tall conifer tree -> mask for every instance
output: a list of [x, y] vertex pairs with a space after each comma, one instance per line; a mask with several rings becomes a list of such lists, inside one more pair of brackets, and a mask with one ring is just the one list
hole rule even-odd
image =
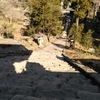
[[60, 1], [58, 0], [30, 0], [28, 3], [29, 7], [30, 5], [31, 11], [31, 18], [35, 19], [32, 21], [32, 25], [34, 26], [36, 30], [34, 30], [38, 33], [39, 31], [45, 33], [49, 34], [51, 33], [55, 35], [61, 33], [62, 25], [62, 21], [60, 20], [61, 14], [60, 5]]

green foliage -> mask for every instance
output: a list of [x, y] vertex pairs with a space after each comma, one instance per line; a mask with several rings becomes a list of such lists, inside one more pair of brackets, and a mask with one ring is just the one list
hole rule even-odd
[[13, 26], [13, 24], [11, 24], [3, 23], [2, 25], [4, 29], [5, 29], [9, 28]]
[[71, 28], [70, 28], [68, 33], [70, 33], [68, 35], [69, 37], [75, 34], [76, 33], [75, 29], [76, 31], [76, 23], [73, 23]]
[[29, 27], [29, 29], [27, 31], [27, 35], [33, 37], [35, 33], [35, 28], [33, 27]]
[[[83, 35], [82, 32], [84, 28], [84, 24], [80, 24], [80, 19], [83, 19], [87, 17], [88, 13], [89, 12], [90, 12], [92, 8], [93, 0], [83, 0], [85, 1], [81, 0], [70, 0], [72, 8], [74, 8], [75, 9], [74, 14], [74, 18], [73, 16], [74, 19], [72, 20], [76, 21], [76, 25], [75, 23], [73, 27], [72, 25], [72, 29], [69, 31], [71, 31], [70, 34], [72, 34], [73, 33], [75, 37], [76, 40], [81, 43], [83, 40], [84, 47], [85, 45], [88, 49], [88, 47], [89, 44], [87, 40], [87, 44], [84, 38], [82, 41]], [[86, 39], [88, 37], [88, 38], [92, 38], [92, 36], [88, 36], [88, 35], [88, 33], [91, 33], [89, 30], [84, 36]], [[87, 36], [86, 38], [85, 36], [87, 35]], [[92, 41], [91, 39], [90, 41]], [[91, 43], [90, 44], [91, 46]]]
[[2, 26], [2, 33], [0, 34], [2, 34], [4, 38], [14, 38], [14, 35], [11, 33], [15, 30], [12, 28], [13, 24], [11, 24], [3, 23]]
[[4, 32], [3, 37], [6, 38], [14, 38], [14, 35], [12, 33], [8, 33]]
[[60, 3], [60, 0], [45, 0], [48, 1], [50, 2], [48, 3], [52, 3], [54, 5], [58, 5], [59, 7]]
[[95, 45], [94, 49], [95, 47], [95, 53], [96, 55], [100, 55], [100, 44], [97, 48]]
[[81, 43], [83, 34], [82, 35], [84, 28], [84, 24], [83, 23], [78, 26], [78, 32], [76, 33], [75, 29], [76, 31], [76, 23], [73, 23], [73, 24], [69, 31], [69, 37], [76, 34], [76, 40], [80, 43]]
[[61, 22], [59, 22], [60, 25], [55, 27], [51, 32], [51, 34], [56, 36], [57, 35], [61, 34], [61, 31], [58, 30], [62, 30], [62, 26], [60, 26], [61, 24]]
[[90, 10], [91, 12], [93, 1], [94, 0], [84, 0], [84, 3], [83, 0], [70, 0], [75, 9], [74, 15], [77, 17], [81, 18], [85, 18], [85, 17]]
[[92, 47], [93, 47], [93, 40], [92, 36], [93, 32], [92, 30], [88, 30], [88, 32], [84, 34], [83, 38], [82, 39], [82, 45], [86, 47], [86, 49], [88, 49]]
[[64, 0], [63, 4], [64, 2], [64, 8], [66, 9], [68, 5], [68, 1], [70, 0]]
[[78, 26], [78, 30], [76, 39], [80, 44], [82, 41], [83, 32], [84, 28], [84, 24], [83, 23]]
[[[62, 26], [62, 21], [60, 19], [61, 14], [60, 5], [60, 1], [58, 0], [30, 0], [32, 1], [28, 2], [29, 7], [30, 5], [31, 11], [31, 18], [34, 19], [31, 24], [31, 25], [35, 27], [35, 33], [41, 32], [45, 33], [49, 33], [53, 34], [52, 33], [54, 34], [61, 33], [61, 29], [60, 26]], [[56, 31], [60, 31], [56, 33], [55, 33]]]

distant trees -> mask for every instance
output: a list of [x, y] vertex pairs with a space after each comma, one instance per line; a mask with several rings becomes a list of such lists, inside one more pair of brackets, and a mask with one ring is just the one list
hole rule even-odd
[[[84, 1], [83, 0], [70, 0], [72, 8], [74, 8], [76, 10], [74, 11], [74, 19], [75, 19], [75, 22], [74, 22], [74, 27], [76, 29], [76, 31], [74, 31], [73, 35], [74, 35], [75, 41], [77, 39], [77, 36], [79, 38], [79, 36], [81, 36], [80, 34], [82, 34], [80, 32], [82, 32], [82, 29], [84, 29], [84, 27], [83, 28], [80, 28], [81, 27], [81, 25], [79, 25], [79, 19], [85, 19], [87, 17], [88, 14], [91, 10], [92, 9], [92, 5], [93, 5], [93, 0], [84, 0]], [[79, 29], [81, 29], [81, 31]], [[80, 23], [81, 24], [81, 23]], [[73, 28], [73, 27], [72, 27]], [[71, 29], [72, 30], [72, 29]], [[71, 34], [72, 34], [72, 33]], [[80, 38], [81, 38], [81, 37]]]
[[88, 14], [91, 10], [93, 6], [93, 0], [83, 0], [85, 1], [81, 0], [64, 0], [64, 5], [66, 9], [67, 6], [69, 1], [71, 3], [71, 7], [75, 10], [74, 13], [74, 17], [76, 20], [76, 25], [78, 28], [79, 20], [80, 19], [85, 19], [83, 18], [87, 17]]
[[28, 1], [28, 3], [27, 3], [30, 8], [31, 14], [31, 27], [32, 27], [34, 32], [36, 33], [41, 32], [48, 34], [49, 37], [50, 34], [57, 35], [55, 34], [60, 34], [62, 29], [62, 22], [60, 18], [61, 16], [60, 4], [60, 0], [30, 0], [32, 1]]
[[80, 19], [85, 19], [83, 18], [87, 17], [88, 13], [92, 8], [93, 0], [84, 0], [84, 3], [83, 0], [70, 0], [72, 4], [73, 8], [74, 6], [75, 12], [74, 10], [74, 15], [76, 19], [76, 25], [78, 28], [79, 20]]

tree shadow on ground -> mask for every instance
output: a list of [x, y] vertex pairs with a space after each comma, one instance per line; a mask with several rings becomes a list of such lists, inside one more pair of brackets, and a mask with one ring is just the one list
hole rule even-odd
[[72, 59], [74, 60], [78, 62], [79, 62], [85, 66], [90, 68], [94, 70], [98, 73], [100, 74], [100, 60], [92, 59]]
[[67, 46], [55, 43], [52, 42], [52, 44], [60, 48], [64, 48], [62, 49], [67, 48]]
[[[91, 81], [87, 81], [87, 80], [84, 76], [80, 74], [80, 72], [59, 72], [53, 72], [49, 70], [46, 70], [43, 65], [42, 65], [38, 62], [33, 62], [35, 61], [29, 62], [28, 60], [31, 54], [27, 55], [20, 56], [22, 55], [15, 56], [17, 55], [10, 56], [6, 56], [5, 58], [0, 58], [0, 99], [3, 100], [9, 100], [15, 96], [16, 94], [17, 98], [23, 98], [27, 96], [31, 96], [39, 98], [56, 98], [60, 100], [62, 99], [69, 98], [75, 98], [79, 99], [80, 97], [78, 96], [77, 83], [79, 88], [79, 90], [89, 91], [93, 91], [87, 88], [89, 87], [85, 88], [84, 89], [84, 85], [88, 84], [92, 84]], [[71, 84], [77, 84], [72, 86]], [[22, 96], [20, 95], [24, 95], [24, 97]], [[30, 53], [34, 53], [34, 50], [33, 52]], [[57, 57], [60, 59], [62, 58]], [[61, 45], [60, 47], [62, 47]]]
[[[0, 77], [0, 98], [2, 98], [6, 100], [8, 100], [12, 98], [16, 95], [20, 97], [20, 95], [21, 95], [25, 96], [23, 97], [30, 96], [38, 98], [56, 98], [60, 100], [66, 98], [79, 98], [78, 96], [78, 92], [81, 90], [88, 91], [89, 91], [88, 88], [82, 88], [86, 85], [84, 84], [92, 84], [92, 82], [91, 81], [87, 81], [87, 79], [79, 73], [71, 72], [54, 72], [45, 70], [45, 68], [40, 64], [36, 62], [27, 62], [25, 68], [26, 66], [26, 70], [24, 70], [20, 73], [16, 73], [15, 69], [14, 68], [13, 63], [15, 63], [18, 58], [14, 57], [16, 58], [11, 57], [7, 57], [5, 61], [0, 68], [0, 72], [2, 75]], [[77, 90], [76, 86], [78, 85], [79, 86], [79, 91]], [[8, 66], [8, 61], [7, 60], [11, 61], [10, 62], [8, 67], [7, 64]], [[24, 58], [27, 58], [25, 55]], [[13, 61], [10, 60], [13, 59]], [[2, 60], [1, 58], [0, 60]], [[72, 85], [73, 84], [75, 85]]]

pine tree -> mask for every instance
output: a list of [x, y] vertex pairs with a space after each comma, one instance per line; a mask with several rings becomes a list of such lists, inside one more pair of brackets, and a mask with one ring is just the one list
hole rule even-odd
[[88, 12], [92, 9], [93, 0], [83, 0], [85, 1], [81, 0], [70, 0], [71, 3], [73, 8], [75, 9], [74, 14], [74, 16], [76, 20], [76, 33], [74, 34], [75, 36], [75, 41], [77, 36], [78, 31], [79, 21], [79, 19], [83, 19], [87, 16]]
[[61, 33], [62, 23], [62, 21], [60, 19], [61, 14], [60, 5], [60, 1], [58, 0], [32, 0], [28, 2], [29, 7], [30, 5], [31, 13], [31, 18], [33, 19], [31, 24], [35, 27], [35, 31], [36, 33], [40, 32], [47, 33], [49, 36], [50, 34], [50, 33], [55, 35]]

